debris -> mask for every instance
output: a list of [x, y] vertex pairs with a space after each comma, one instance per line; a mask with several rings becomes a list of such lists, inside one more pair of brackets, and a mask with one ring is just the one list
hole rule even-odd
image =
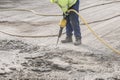
[[16, 70], [16, 68], [15, 67], [11, 67], [8, 69], [12, 70]]
[[67, 71], [71, 69], [69, 68], [71, 68], [69, 63], [67, 63], [59, 58], [54, 58], [50, 60], [49, 60], [52, 64], [53, 68], [61, 70], [67, 70]]
[[114, 77], [111, 77], [107, 78], [107, 80], [120, 80], [120, 78]]
[[5, 71], [1, 70], [0, 71], [0, 75], [5, 75], [7, 73]]
[[30, 45], [26, 43], [22, 42], [24, 41], [18, 40], [0, 40], [0, 50], [15, 50], [19, 49], [20, 50], [19, 53], [30, 52], [28, 53], [35, 51], [36, 51], [40, 48], [39, 47], [34, 45]]
[[51, 68], [45, 68], [35, 67], [31, 69], [32, 71], [41, 72], [47, 72], [51, 71]]
[[106, 80], [102, 78], [101, 78], [97, 78], [94, 80]]

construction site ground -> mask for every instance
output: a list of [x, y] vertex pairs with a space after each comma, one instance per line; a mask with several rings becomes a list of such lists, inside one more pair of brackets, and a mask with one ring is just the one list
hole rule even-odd
[[[120, 54], [117, 54], [105, 46], [98, 40], [96, 38], [87, 28], [81, 20], [80, 24], [82, 36], [82, 43], [80, 46], [76, 46], [72, 43], [68, 44], [63, 44], [59, 41], [58, 45], [56, 47], [57, 36], [53, 37], [47, 37], [31, 38], [11, 36], [6, 34], [7, 33], [15, 35], [28, 36], [40, 36], [53, 35], [57, 35], [59, 30], [59, 22], [62, 18], [62, 16], [45, 16], [35, 15], [34, 13], [26, 11], [22, 11], [10, 10], [13, 9], [24, 9], [35, 10], [38, 14], [53, 15], [61, 15], [62, 13], [61, 9], [55, 4], [50, 3], [49, 0], [0, 0], [0, 80], [120, 80]], [[113, 47], [120, 51], [120, 0], [80, 0], [80, 13], [86, 20], [91, 27], [96, 33]], [[64, 33], [60, 39], [60, 40], [64, 39], [66, 35]], [[74, 36], [73, 37], [73, 41], [75, 41]], [[63, 32], [65, 32], [65, 28], [64, 30]]]

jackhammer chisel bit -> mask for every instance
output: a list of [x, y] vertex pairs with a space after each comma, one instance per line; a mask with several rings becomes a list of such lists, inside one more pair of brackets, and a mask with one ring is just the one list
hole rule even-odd
[[63, 27], [60, 27], [60, 28], [57, 41], [56, 46], [58, 45], [59, 39], [61, 37], [63, 29]]
[[63, 29], [66, 25], [67, 22], [65, 18], [63, 18], [60, 22], [59, 24], [60, 28], [57, 41], [56, 46], [58, 45], [59, 39], [61, 37]]

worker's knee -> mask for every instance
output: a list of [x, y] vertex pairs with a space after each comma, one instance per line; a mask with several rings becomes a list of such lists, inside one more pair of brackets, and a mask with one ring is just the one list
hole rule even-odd
[[77, 14], [73, 12], [71, 12], [69, 16], [70, 22], [72, 26], [78, 26], [79, 24], [79, 22]]

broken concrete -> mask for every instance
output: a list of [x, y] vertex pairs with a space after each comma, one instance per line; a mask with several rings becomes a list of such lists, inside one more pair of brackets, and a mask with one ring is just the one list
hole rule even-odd
[[66, 71], [70, 70], [71, 66], [70, 68], [70, 64], [64, 61], [59, 58], [54, 58], [48, 61], [51, 63], [51, 64], [53, 68], [53, 69], [64, 70], [68, 70]]
[[[39, 16], [29, 12], [25, 11], [12, 11], [14, 10], [7, 11], [3, 10], [1, 11], [0, 12], [0, 30], [4, 33], [0, 33], [0, 66], [1, 72], [0, 79], [2, 80], [6, 79], [11, 80], [9, 79], [15, 80], [26, 79], [33, 80], [37, 79], [46, 80], [120, 80], [120, 55], [116, 54], [99, 42], [89, 31], [83, 23], [84, 22], [80, 22], [81, 26], [82, 36], [82, 45], [78, 46], [74, 46], [73, 43], [69, 44], [61, 44], [60, 42], [56, 48], [56, 42], [57, 38], [55, 37], [47, 37], [33, 38], [17, 37], [6, 34], [4, 32], [12, 34], [24, 36], [42, 36], [58, 34], [59, 27], [58, 24], [60, 19], [62, 19], [62, 16], [56, 16], [58, 17], [52, 16]], [[120, 8], [119, 10], [120, 4], [119, 6], [120, 1], [118, 0], [81, 0], [80, 11], [80, 13], [86, 20], [97, 34], [115, 48], [119, 50], [120, 50], [120, 25], [119, 27], [120, 19]], [[50, 3], [49, 0], [0, 0], [0, 11], [1, 9], [12, 8], [31, 9], [36, 11], [41, 14], [61, 14], [63, 13], [59, 10], [61, 9], [55, 5]], [[66, 36], [64, 35], [60, 38], [62, 39]], [[74, 41], [74, 36], [73, 39]]]
[[0, 70], [0, 75], [5, 75], [6, 73], [4, 70]]

